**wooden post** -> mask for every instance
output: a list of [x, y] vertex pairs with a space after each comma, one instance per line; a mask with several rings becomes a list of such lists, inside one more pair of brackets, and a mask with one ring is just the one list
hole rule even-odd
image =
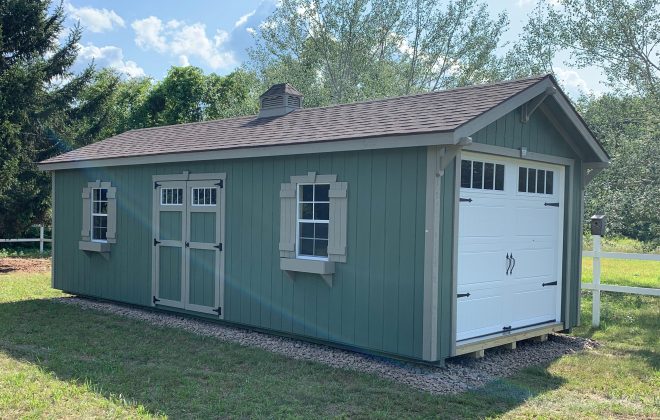
[[40, 253], [43, 254], [44, 250], [44, 227], [43, 225], [39, 225], [40, 229], [40, 240], [39, 238], [40, 246]]
[[592, 303], [592, 327], [599, 327], [600, 323], [600, 280], [601, 274], [601, 235], [592, 235], [593, 241], [593, 280]]

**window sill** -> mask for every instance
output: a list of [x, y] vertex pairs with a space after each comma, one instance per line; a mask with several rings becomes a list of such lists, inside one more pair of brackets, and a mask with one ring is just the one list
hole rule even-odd
[[79, 250], [91, 252], [104, 253], [110, 253], [110, 243], [101, 242], [83, 241], [79, 241]]
[[331, 261], [308, 259], [280, 258], [280, 268], [288, 273], [293, 279], [296, 272], [319, 274], [329, 286], [332, 286], [332, 280], [335, 269], [335, 263]]

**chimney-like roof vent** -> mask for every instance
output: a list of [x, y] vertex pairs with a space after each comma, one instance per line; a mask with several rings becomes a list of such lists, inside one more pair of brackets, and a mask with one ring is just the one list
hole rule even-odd
[[302, 107], [302, 103], [303, 95], [288, 83], [280, 83], [272, 86], [260, 96], [260, 111], [258, 117], [271, 117], [284, 115]]

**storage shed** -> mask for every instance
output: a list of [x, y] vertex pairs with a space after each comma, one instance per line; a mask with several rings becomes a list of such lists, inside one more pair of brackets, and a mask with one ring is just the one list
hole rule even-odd
[[129, 131], [41, 162], [40, 169], [52, 171], [54, 232], [53, 287], [71, 293], [190, 314], [240, 326], [376, 354], [440, 364], [448, 357], [548, 332], [570, 329], [578, 324], [584, 187], [596, 172], [607, 165], [608, 156], [550, 75], [373, 101], [316, 108], [302, 108], [302, 95], [288, 84], [275, 85], [261, 96], [260, 115]]

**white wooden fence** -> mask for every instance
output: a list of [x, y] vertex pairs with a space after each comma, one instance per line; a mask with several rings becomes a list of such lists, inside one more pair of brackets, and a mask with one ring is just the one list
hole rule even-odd
[[652, 254], [621, 253], [617, 252], [602, 252], [601, 247], [601, 236], [597, 235], [593, 235], [593, 251], [587, 251], [583, 252], [583, 256], [588, 257], [593, 257], [593, 283], [582, 283], [582, 288], [593, 292], [592, 309], [592, 325], [597, 328], [600, 324], [600, 291], [617, 292], [641, 295], [656, 296], [660, 296], [660, 288], [654, 288], [635, 287], [614, 285], [604, 285], [600, 283], [601, 277], [601, 258], [660, 261], [660, 255]]
[[38, 225], [40, 234], [39, 233], [39, 238], [32, 238], [10, 239], [0, 239], [0, 243], [18, 243], [35, 242], [39, 242], [40, 253], [44, 253], [44, 243], [51, 243], [53, 239], [45, 238], [44, 235], [44, 225]]

